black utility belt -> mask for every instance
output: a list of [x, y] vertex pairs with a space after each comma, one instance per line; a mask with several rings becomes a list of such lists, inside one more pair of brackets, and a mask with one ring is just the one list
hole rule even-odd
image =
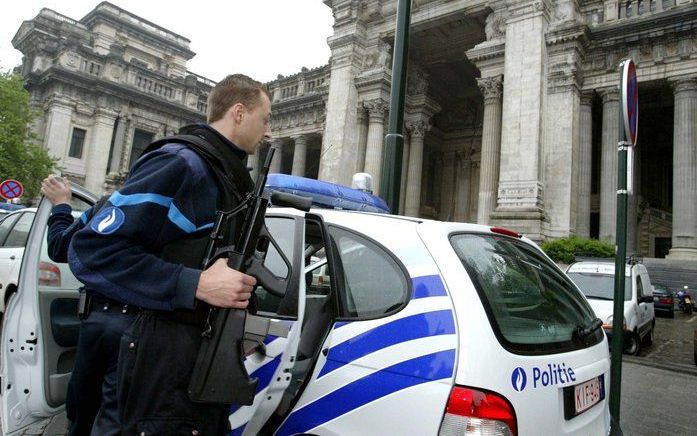
[[111, 299], [90, 295], [83, 291], [81, 291], [78, 306], [78, 317], [81, 319], [85, 319], [92, 312], [118, 313], [123, 314], [135, 314], [140, 313], [141, 308]]

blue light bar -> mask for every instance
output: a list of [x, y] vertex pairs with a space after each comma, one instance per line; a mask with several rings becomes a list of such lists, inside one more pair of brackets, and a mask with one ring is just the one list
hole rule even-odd
[[384, 200], [379, 197], [360, 190], [355, 189], [342, 185], [302, 177], [283, 174], [269, 174], [266, 183], [266, 188], [271, 191], [279, 191], [303, 196], [311, 197], [315, 206], [325, 208], [381, 213], [389, 213], [389, 209]]

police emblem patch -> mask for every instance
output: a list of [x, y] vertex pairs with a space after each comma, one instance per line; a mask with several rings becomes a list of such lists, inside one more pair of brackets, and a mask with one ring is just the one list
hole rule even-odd
[[91, 229], [98, 233], [105, 235], [111, 234], [118, 230], [121, 227], [125, 220], [125, 215], [118, 207], [108, 207], [99, 212], [91, 221]]

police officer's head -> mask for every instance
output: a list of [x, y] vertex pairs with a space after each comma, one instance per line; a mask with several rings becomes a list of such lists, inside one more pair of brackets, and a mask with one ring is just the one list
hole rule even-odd
[[271, 138], [270, 122], [271, 106], [269, 94], [265, 86], [261, 83], [241, 74], [234, 74], [226, 77], [213, 88], [208, 99], [208, 123], [249, 154], [253, 154], [260, 143]]

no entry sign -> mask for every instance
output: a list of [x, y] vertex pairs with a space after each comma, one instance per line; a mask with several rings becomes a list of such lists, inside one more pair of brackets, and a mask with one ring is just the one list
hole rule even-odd
[[623, 60], [621, 83], [620, 87], [623, 118], [624, 122], [625, 136], [626, 140], [633, 145], [637, 144], [638, 124], [638, 118], [639, 114], [638, 105], [638, 85], [635, 64], [631, 59]]
[[0, 183], [0, 196], [6, 200], [10, 200], [21, 197], [23, 193], [23, 187], [20, 182], [10, 179], [11, 180], [6, 180]]

